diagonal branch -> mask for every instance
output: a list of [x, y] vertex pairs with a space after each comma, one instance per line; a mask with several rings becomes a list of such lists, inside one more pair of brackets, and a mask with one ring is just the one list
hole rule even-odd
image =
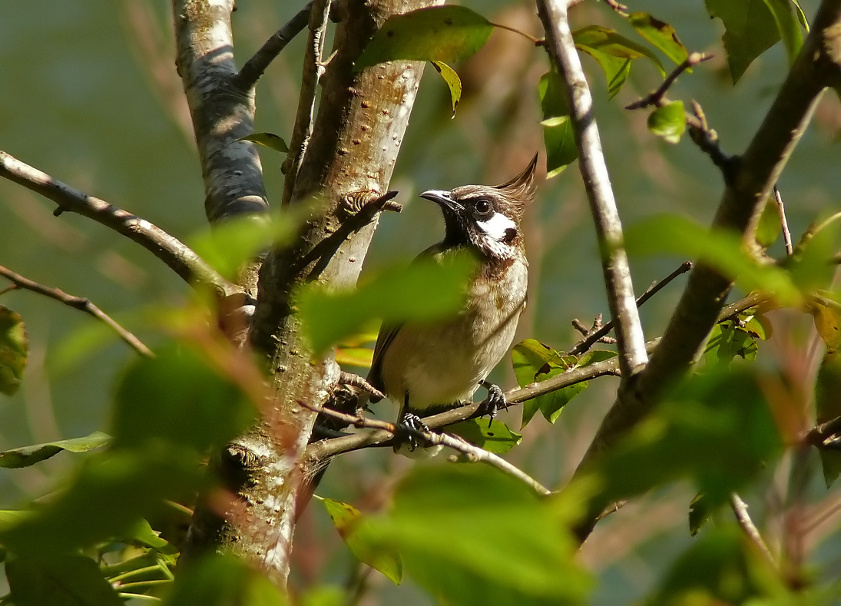
[[57, 288], [52, 288], [33, 281], [0, 265], [0, 275], [14, 284], [16, 288], [25, 289], [49, 297], [75, 309], [85, 312], [101, 321], [115, 332], [130, 346], [143, 356], [154, 357], [153, 352], [133, 334], [124, 328], [99, 308], [87, 298], [70, 295]]
[[274, 59], [280, 54], [290, 41], [296, 37], [308, 24], [314, 0], [311, 0], [301, 9], [282, 27], [270, 37], [252, 57], [245, 62], [236, 77], [234, 83], [241, 91], [248, 91], [254, 87], [259, 79]]
[[617, 324], [616, 333], [623, 377], [629, 378], [648, 362], [643, 332], [636, 304], [621, 224], [604, 157], [597, 125], [593, 111], [593, 102], [568, 21], [569, 0], [537, 0], [538, 12], [546, 34], [546, 48], [552, 61], [565, 81], [571, 121], [580, 153], [579, 165], [593, 216], [602, 256], [602, 264], [610, 311]]
[[150, 251], [193, 287], [211, 287], [219, 298], [236, 293], [236, 287], [225, 280], [191, 249], [179, 240], [147, 221], [118, 208], [99, 198], [86, 194], [15, 158], [4, 151], [0, 151], [0, 177], [8, 179], [57, 203], [56, 215], [66, 211], [77, 213], [104, 225], [127, 237]]
[[401, 432], [408, 432], [416, 438], [433, 446], [445, 446], [463, 454], [472, 462], [483, 462], [495, 467], [526, 484], [541, 496], [549, 496], [552, 492], [523, 471], [499, 456], [457, 437], [448, 434], [403, 427], [391, 423], [349, 414], [323, 407], [312, 407], [303, 402], [298, 403], [316, 412], [336, 419], [359, 428], [365, 428], [376, 429], [389, 434], [394, 438]]
[[[765, 118], [743, 156], [734, 163], [729, 175], [725, 174], [725, 188], [712, 227], [741, 233], [747, 251], [755, 247], [754, 230], [764, 203], [806, 127], [822, 91], [838, 80], [841, 73], [841, 54], [826, 51], [841, 46], [841, 0], [824, 0], [799, 55], [789, 72]], [[709, 333], [719, 316], [732, 284], [730, 280], [705, 263], [697, 263], [690, 276], [687, 285], [661, 341], [645, 370], [640, 374], [632, 393], [621, 394], [606, 416], [576, 473], [582, 473], [603, 452], [611, 447], [652, 410], [665, 387], [684, 376], [705, 345]], [[593, 528], [597, 517], [608, 503], [592, 501], [585, 520], [577, 531], [582, 541]]]

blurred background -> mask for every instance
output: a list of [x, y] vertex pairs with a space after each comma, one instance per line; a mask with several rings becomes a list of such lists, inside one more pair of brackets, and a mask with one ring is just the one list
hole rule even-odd
[[[109, 2], [32, 0], [0, 4], [0, 149], [76, 187], [141, 216], [183, 240], [205, 229], [202, 183], [188, 114], [175, 67], [168, 2], [132, 0]], [[536, 83], [548, 67], [544, 52], [514, 33], [496, 30], [484, 50], [458, 68], [465, 94], [453, 120], [448, 91], [433, 69], [427, 69], [392, 181], [405, 212], [382, 216], [364, 271], [408, 261], [444, 234], [439, 210], [416, 196], [421, 190], [473, 183], [501, 183], [520, 171], [543, 143]], [[88, 298], [154, 346], [156, 335], [143, 328], [150, 313], [185, 302], [188, 288], [150, 254], [106, 228], [73, 214], [53, 217], [54, 204], [11, 183], [0, 180], [0, 264], [46, 285]], [[108, 426], [108, 407], [115, 375], [135, 355], [87, 316], [30, 292], [3, 293], [0, 303], [24, 315], [32, 348], [23, 388], [13, 397], [0, 399], [0, 449], [83, 435]], [[607, 100], [605, 79], [593, 60], [584, 58], [622, 220], [629, 225], [658, 212], [681, 213], [708, 224], [722, 192], [720, 172], [687, 139], [672, 147], [646, 131], [646, 112], [628, 112], [622, 107], [657, 87], [663, 78], [650, 61], [635, 61], [629, 82], [614, 100]], [[532, 279], [529, 307], [520, 324], [520, 338], [536, 338], [562, 351], [570, 348], [579, 336], [571, 327], [573, 317], [587, 324], [607, 309], [595, 238], [576, 163], [544, 185], [525, 223]], [[781, 44], [756, 60], [734, 89], [722, 50], [720, 21], [708, 19], [702, 1], [638, 0], [628, 4], [673, 25], [688, 50], [715, 54], [715, 59], [680, 77], [669, 97], [700, 101], [727, 154], [742, 151], [764, 115], [787, 68]], [[587, 543], [582, 557], [602, 576], [593, 604], [620, 604], [636, 602], [662, 573], [662, 565], [689, 544], [686, 514], [692, 491], [678, 488], [651, 495], [613, 516]], [[794, 239], [821, 214], [837, 206], [841, 183], [841, 107], [835, 95], [826, 95], [780, 182]], [[525, 441], [507, 456], [549, 487], [561, 486], [574, 469], [611, 400], [615, 379], [600, 379], [570, 404], [554, 427], [538, 418], [525, 429]], [[318, 492], [372, 512], [387, 504], [390, 489], [412, 463], [386, 451], [349, 454], [333, 464]], [[312, 503], [301, 521], [295, 551], [294, 584], [343, 583], [358, 572], [318, 503]], [[258, 85], [257, 129], [289, 137], [297, 101], [303, 39], [299, 38], [274, 62]], [[234, 18], [237, 64], [241, 64], [304, 3], [240, 0]], [[14, 507], [51, 489], [51, 475], [74, 462], [62, 454], [33, 468], [0, 471], [0, 507]], [[493, 21], [539, 36], [541, 31], [532, 3], [497, 0], [461, 1]], [[682, 277], [642, 308], [648, 338], [661, 333], [684, 282]], [[392, 584], [374, 571], [367, 603], [427, 603], [423, 593]], [[631, 28], [602, 4], [590, 2], [573, 10], [574, 25], [603, 24], [637, 40]], [[682, 263], [683, 258], [631, 258], [638, 293]], [[271, 203], [281, 198], [281, 155], [263, 148], [261, 152]], [[510, 362], [497, 369], [495, 377], [506, 389], [515, 386]], [[800, 0], [807, 17], [813, 18], [818, 0]], [[501, 416], [516, 430], [520, 426], [518, 409]]]

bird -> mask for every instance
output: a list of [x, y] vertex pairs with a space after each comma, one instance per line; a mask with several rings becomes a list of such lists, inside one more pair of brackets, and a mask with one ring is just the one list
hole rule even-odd
[[[465, 287], [465, 303], [455, 316], [433, 323], [406, 322], [396, 325], [384, 325], [379, 332], [367, 382], [399, 405], [398, 427], [407, 430], [408, 436], [395, 450], [413, 458], [427, 458], [441, 448], [419, 448], [411, 430], [427, 430], [421, 418], [469, 402], [481, 384], [488, 389], [489, 412], [493, 418], [497, 408], [506, 405], [502, 389], [485, 381], [488, 375], [507, 353], [513, 341], [519, 319], [527, 303], [528, 268], [521, 222], [525, 210], [535, 199], [535, 170], [539, 156], [535, 155], [524, 171], [499, 186], [464, 185], [448, 191], [434, 189], [422, 192], [420, 197], [438, 204], [443, 215], [445, 226], [445, 238], [418, 256], [443, 264], [454, 252], [467, 251], [477, 259], [477, 266]], [[378, 399], [371, 395], [370, 403]]]

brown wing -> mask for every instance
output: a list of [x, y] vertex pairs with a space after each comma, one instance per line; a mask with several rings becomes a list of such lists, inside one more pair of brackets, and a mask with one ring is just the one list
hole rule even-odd
[[[368, 382], [379, 390], [384, 392], [385, 388], [381, 374], [382, 370], [383, 355], [393, 341], [399, 330], [401, 325], [394, 326], [385, 326], [381, 327], [374, 350], [372, 364], [367, 378]], [[380, 400], [372, 396], [370, 402], [376, 402]]]

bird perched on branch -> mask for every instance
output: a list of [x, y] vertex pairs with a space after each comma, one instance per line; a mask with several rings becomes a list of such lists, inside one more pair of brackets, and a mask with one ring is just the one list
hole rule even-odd
[[[499, 186], [467, 185], [448, 191], [431, 189], [420, 196], [439, 204], [444, 217], [446, 230], [444, 239], [420, 254], [442, 263], [451, 252], [462, 250], [470, 251], [480, 263], [467, 287], [466, 303], [456, 317], [436, 323], [406, 323], [396, 326], [384, 326], [378, 336], [368, 382], [401, 405], [398, 423], [404, 427], [424, 430], [421, 418], [469, 401], [480, 384], [488, 388], [491, 414], [506, 402], [499, 386], [486, 383], [486, 377], [505, 355], [511, 345], [520, 316], [526, 305], [528, 266], [520, 223], [525, 209], [535, 198], [534, 178], [537, 161], [536, 155], [526, 168], [514, 178]], [[413, 454], [417, 443], [410, 437], [407, 449], [401, 447], [400, 451], [410, 456], [431, 456], [431, 449], [423, 449]]]

